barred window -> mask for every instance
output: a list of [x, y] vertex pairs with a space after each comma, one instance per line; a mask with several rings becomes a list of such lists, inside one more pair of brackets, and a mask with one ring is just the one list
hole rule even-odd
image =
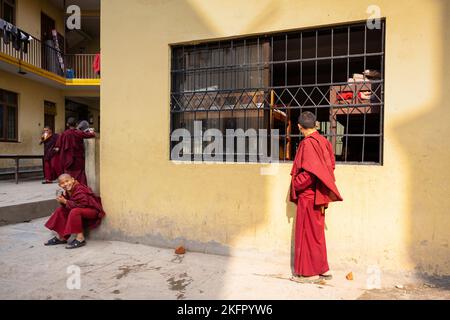
[[0, 89], [0, 141], [9, 142], [14, 142], [18, 140], [17, 132], [18, 122], [18, 95], [15, 93]]
[[[201, 152], [210, 142], [194, 143], [194, 121], [200, 121], [202, 133], [209, 129], [217, 129], [223, 133], [224, 145], [227, 129], [259, 130], [266, 129], [271, 133], [278, 129], [279, 161], [292, 161], [302, 137], [297, 126], [297, 120], [301, 112], [310, 111], [316, 114], [318, 131], [332, 143], [337, 162], [364, 164], [382, 164], [384, 92], [384, 54], [385, 20], [382, 19], [379, 28], [369, 28], [365, 23], [359, 23], [303, 30], [191, 45], [172, 45], [171, 86], [171, 131], [182, 128], [191, 132], [192, 146], [188, 159], [201, 160]], [[234, 160], [244, 159], [248, 162], [264, 162], [258, 145], [258, 150], [246, 150], [224, 148], [224, 155], [232, 155]], [[177, 142], [171, 141], [172, 149]], [[274, 143], [268, 139], [268, 144]]]
[[16, 8], [15, 0], [0, 0], [0, 18], [12, 24], [15, 24]]

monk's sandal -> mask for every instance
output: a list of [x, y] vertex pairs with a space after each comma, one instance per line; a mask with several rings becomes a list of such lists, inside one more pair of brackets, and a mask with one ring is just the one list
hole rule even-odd
[[311, 277], [296, 276], [292, 276], [290, 279], [290, 280], [298, 283], [309, 284], [319, 284], [323, 281], [320, 277], [315, 279], [311, 279]]
[[65, 240], [61, 240], [56, 237], [53, 238], [47, 241], [44, 245], [47, 246], [51, 246], [65, 244], [68, 242]]
[[321, 276], [319, 277], [325, 280], [332, 280], [333, 278], [332, 274], [327, 274], [323, 275], [319, 275]]
[[74, 249], [79, 248], [86, 245], [86, 241], [85, 240], [81, 241], [81, 242], [75, 239], [76, 240], [73, 240], [67, 247], [66, 245], [66, 249]]

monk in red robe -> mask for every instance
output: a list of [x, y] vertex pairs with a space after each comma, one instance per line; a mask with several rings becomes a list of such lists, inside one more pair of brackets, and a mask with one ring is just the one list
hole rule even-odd
[[48, 126], [46, 126], [43, 131], [43, 135], [42, 135], [40, 144], [44, 144], [44, 161], [43, 165], [44, 175], [44, 179], [43, 183], [45, 184], [49, 183], [53, 183], [61, 173], [59, 162], [59, 155], [55, 152], [54, 148], [59, 137], [59, 135], [53, 133], [52, 129]]
[[58, 196], [56, 200], [62, 205], [55, 210], [45, 225], [49, 229], [55, 232], [56, 236], [48, 241], [45, 245], [50, 246], [62, 244], [66, 244], [71, 235], [76, 235], [75, 239], [65, 248], [70, 249], [74, 249], [86, 245], [86, 241], [84, 235], [84, 227], [93, 229], [99, 226], [103, 217], [105, 216], [100, 197], [94, 194], [90, 188], [82, 184], [66, 173], [58, 177], [59, 185], [64, 191], [63, 195]]
[[95, 133], [91, 131], [87, 132], [76, 129], [76, 120], [73, 118], [69, 118], [67, 123], [68, 129], [61, 134], [55, 146], [56, 149], [59, 153], [61, 168], [63, 172], [69, 174], [82, 184], [87, 185], [87, 180], [85, 172], [85, 158], [84, 139], [95, 138]]
[[334, 173], [335, 165], [335, 158], [331, 143], [316, 130], [316, 116], [310, 112], [303, 112], [298, 119], [300, 131], [305, 138], [301, 142], [298, 148], [291, 173], [292, 178], [290, 194], [290, 200], [297, 204], [297, 209], [295, 233], [294, 275], [292, 280], [300, 282], [316, 282], [325, 279], [331, 279], [327, 257], [325, 238], [325, 210], [330, 202], [343, 200], [336, 186]]

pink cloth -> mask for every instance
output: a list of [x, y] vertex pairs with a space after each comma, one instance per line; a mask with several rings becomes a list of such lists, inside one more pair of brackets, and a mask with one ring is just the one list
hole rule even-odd
[[96, 74], [100, 74], [101, 68], [101, 56], [100, 54], [96, 54], [94, 59], [93, 66], [94, 71]]

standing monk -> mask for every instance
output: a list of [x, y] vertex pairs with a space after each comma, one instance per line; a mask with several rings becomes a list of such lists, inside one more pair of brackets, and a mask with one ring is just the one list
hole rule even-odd
[[64, 191], [63, 195], [58, 196], [56, 200], [62, 205], [54, 211], [54, 212], [45, 225], [49, 229], [56, 232], [56, 236], [48, 241], [45, 245], [49, 246], [65, 244], [71, 235], [76, 235], [76, 238], [65, 248], [72, 249], [83, 247], [86, 243], [83, 230], [85, 226], [92, 229], [100, 225], [101, 219], [105, 216], [100, 197], [94, 194], [90, 188], [80, 183], [68, 174], [63, 174], [58, 179], [59, 185]]
[[295, 235], [294, 275], [292, 280], [300, 282], [317, 282], [322, 278], [331, 279], [327, 258], [325, 238], [325, 210], [330, 202], [343, 200], [335, 184], [334, 170], [336, 165], [331, 143], [315, 129], [316, 117], [312, 112], [305, 112], [300, 115], [298, 122], [300, 131], [305, 138], [301, 142], [298, 148], [291, 173], [292, 178], [290, 194], [290, 200], [297, 204], [297, 210]]
[[58, 134], [53, 134], [52, 130], [49, 126], [45, 126], [43, 131], [43, 135], [42, 135], [40, 144], [44, 144], [44, 179], [43, 184], [53, 183], [61, 173], [60, 171], [59, 158], [58, 154], [55, 152], [54, 148], [59, 136]]
[[55, 146], [56, 149], [59, 153], [62, 172], [66, 173], [73, 177], [83, 185], [87, 185], [87, 180], [85, 172], [85, 160], [84, 139], [95, 138], [95, 133], [91, 131], [85, 132], [76, 129], [76, 120], [72, 117], [67, 120], [68, 129], [61, 134]]

